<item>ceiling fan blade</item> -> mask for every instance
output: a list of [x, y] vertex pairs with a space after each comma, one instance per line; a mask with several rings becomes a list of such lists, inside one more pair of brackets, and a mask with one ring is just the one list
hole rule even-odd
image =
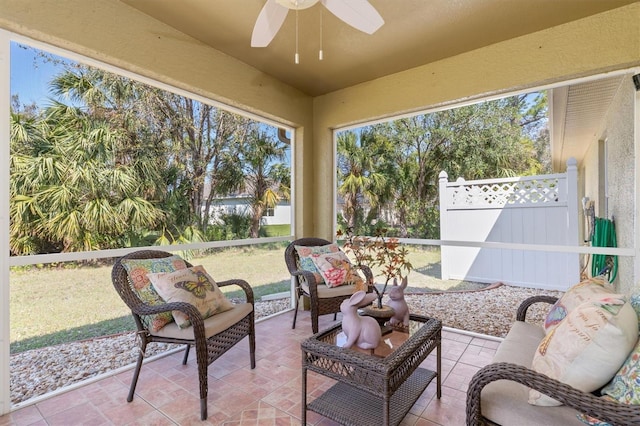
[[372, 34], [380, 28], [384, 24], [384, 20], [372, 5], [366, 0], [321, 0], [321, 2], [330, 12], [343, 21], [353, 27], [368, 34]]
[[266, 47], [273, 39], [282, 25], [287, 15], [289, 9], [280, 5], [274, 0], [267, 0], [267, 1], [259, 14], [254, 27], [251, 40], [251, 47]]

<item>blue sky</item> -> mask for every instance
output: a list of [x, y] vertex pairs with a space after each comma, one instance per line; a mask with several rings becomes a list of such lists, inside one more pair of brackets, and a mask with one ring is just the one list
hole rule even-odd
[[[18, 94], [23, 104], [30, 104], [34, 102], [41, 105], [48, 103], [49, 94], [48, 91], [48, 84], [54, 75], [61, 70], [61, 66], [44, 60], [37, 56], [37, 50], [33, 48], [25, 48], [17, 43], [11, 42], [11, 71], [10, 86], [12, 95]], [[53, 55], [51, 55], [57, 58], [62, 59]]]

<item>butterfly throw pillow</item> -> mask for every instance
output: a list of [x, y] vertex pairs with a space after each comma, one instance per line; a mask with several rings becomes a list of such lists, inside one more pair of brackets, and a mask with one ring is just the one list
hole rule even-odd
[[[200, 265], [170, 273], [157, 273], [147, 274], [150, 280], [159, 295], [167, 302], [185, 302], [194, 305], [205, 319], [213, 315], [233, 308], [233, 304], [224, 296], [211, 276]], [[175, 321], [180, 328], [188, 328], [191, 324], [189, 319], [183, 312], [174, 310], [172, 313]]]

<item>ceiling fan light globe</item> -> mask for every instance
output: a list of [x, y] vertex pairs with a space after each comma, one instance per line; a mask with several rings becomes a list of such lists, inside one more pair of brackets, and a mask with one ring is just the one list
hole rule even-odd
[[306, 9], [316, 4], [320, 0], [274, 0], [280, 5], [289, 9], [296, 10], [301, 10]]

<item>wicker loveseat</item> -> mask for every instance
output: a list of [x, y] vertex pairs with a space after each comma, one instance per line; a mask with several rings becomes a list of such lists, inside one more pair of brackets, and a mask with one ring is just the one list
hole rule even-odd
[[[467, 425], [497, 424], [502, 425], [582, 425], [586, 425], [576, 417], [580, 412], [612, 425], [640, 425], [640, 406], [625, 404], [604, 399], [596, 392], [584, 392], [566, 384], [535, 371], [530, 367], [539, 344], [545, 336], [544, 327], [525, 322], [528, 308], [535, 303], [541, 302], [553, 304], [558, 298], [547, 296], [535, 296], [525, 300], [518, 309], [516, 319], [504, 341], [500, 345], [492, 363], [479, 370], [474, 376], [469, 384], [466, 407]], [[528, 403], [529, 389], [533, 389], [560, 402], [562, 406], [537, 406]]]

